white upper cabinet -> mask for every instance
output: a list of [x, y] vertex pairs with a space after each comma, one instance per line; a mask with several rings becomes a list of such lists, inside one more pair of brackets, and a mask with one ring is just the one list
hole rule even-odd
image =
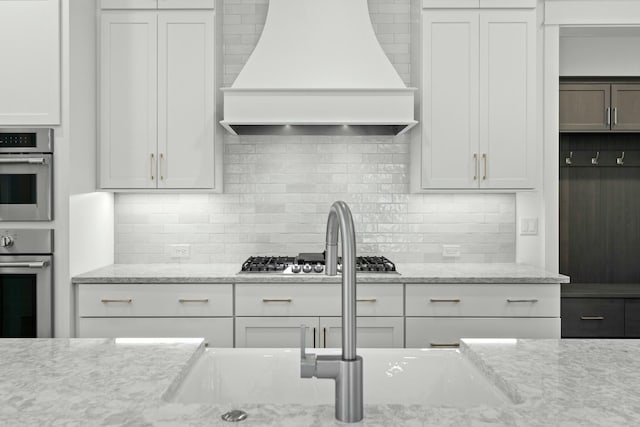
[[536, 54], [535, 9], [422, 9], [421, 85], [422, 95], [421, 134], [417, 135], [419, 142], [413, 146], [421, 150], [420, 181], [421, 189], [507, 189], [532, 188], [535, 176], [536, 134], [535, 99]]
[[0, 68], [0, 125], [55, 125], [60, 123], [60, 0], [0, 0], [0, 56], [2, 64]]
[[100, 97], [101, 101], [100, 142], [100, 187], [107, 189], [213, 189], [215, 185], [215, 72], [214, 68], [215, 44], [214, 34], [215, 16], [213, 10], [110, 10], [101, 12], [101, 57]]

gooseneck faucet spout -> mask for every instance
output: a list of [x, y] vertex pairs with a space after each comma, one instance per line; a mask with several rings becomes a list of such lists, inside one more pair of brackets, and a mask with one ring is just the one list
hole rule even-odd
[[337, 274], [338, 246], [338, 237], [340, 233], [342, 246], [342, 353], [340, 357], [324, 355], [305, 354], [305, 339], [306, 325], [301, 327], [301, 378], [328, 378], [335, 379], [335, 415], [338, 420], [345, 422], [357, 422], [363, 419], [363, 381], [362, 358], [356, 354], [356, 271], [355, 266], [356, 252], [355, 229], [351, 212], [347, 204], [342, 201], [337, 201], [331, 206], [327, 223], [325, 264], [327, 275], [333, 276]]

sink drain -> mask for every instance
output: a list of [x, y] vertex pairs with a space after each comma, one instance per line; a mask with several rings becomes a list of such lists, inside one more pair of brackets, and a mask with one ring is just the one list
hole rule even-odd
[[232, 410], [225, 413], [221, 416], [222, 420], [229, 422], [237, 422], [245, 420], [248, 416], [246, 412], [241, 410], [235, 409], [236, 410]]

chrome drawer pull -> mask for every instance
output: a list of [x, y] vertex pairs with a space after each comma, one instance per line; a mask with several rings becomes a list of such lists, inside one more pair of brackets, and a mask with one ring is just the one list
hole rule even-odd
[[208, 298], [198, 299], [182, 299], [182, 298], [178, 300], [180, 303], [189, 303], [194, 302], [194, 303], [198, 302], [205, 303], [209, 302], [209, 300]]
[[581, 320], [604, 320], [604, 316], [581, 316]]
[[49, 261], [40, 261], [38, 262], [6, 262], [0, 263], [0, 268], [44, 268], [49, 265]]
[[128, 299], [101, 299], [101, 302], [104, 303], [131, 303], [132, 301], [132, 299], [130, 298]]
[[357, 302], [368, 302], [372, 303], [377, 302], [377, 298], [365, 298], [363, 299], [357, 299]]
[[460, 344], [458, 343], [432, 343], [434, 342], [430, 343], [430, 346], [436, 348], [459, 348]]
[[454, 299], [436, 299], [432, 298], [431, 297], [430, 302], [450, 302], [457, 303], [461, 302], [461, 299], [456, 298]]
[[516, 303], [520, 302], [522, 303], [526, 302], [531, 303], [536, 303], [540, 300], [536, 299], [507, 299], [507, 302], [510, 303]]
[[291, 298], [281, 299], [272, 299], [264, 298], [261, 300], [265, 303], [274, 302], [284, 302], [291, 303], [292, 301], [292, 299]]

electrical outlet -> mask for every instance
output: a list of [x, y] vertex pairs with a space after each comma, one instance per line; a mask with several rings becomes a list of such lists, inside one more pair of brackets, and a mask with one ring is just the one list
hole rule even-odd
[[170, 257], [173, 258], [189, 258], [190, 256], [190, 245], [188, 244], [175, 244], [173, 245], [169, 245], [170, 253]]
[[538, 218], [521, 218], [520, 225], [520, 235], [538, 235]]
[[442, 256], [447, 258], [451, 258], [460, 257], [461, 254], [460, 249], [460, 245], [442, 245]]

